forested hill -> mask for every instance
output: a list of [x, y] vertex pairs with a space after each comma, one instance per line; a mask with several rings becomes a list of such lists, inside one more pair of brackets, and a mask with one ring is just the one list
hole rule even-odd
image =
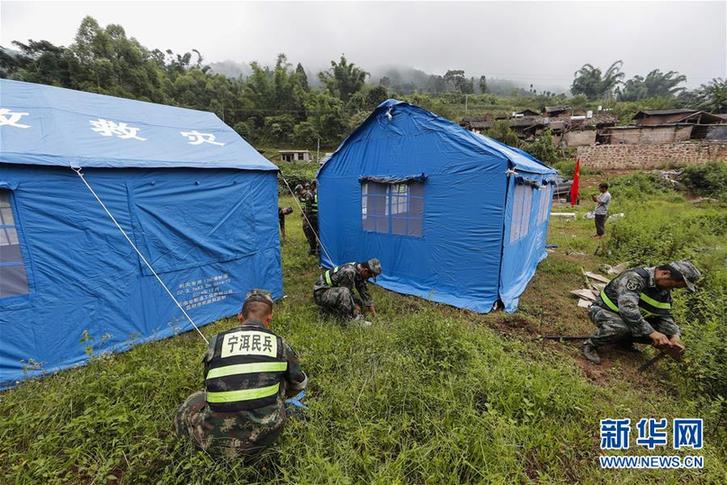
[[300, 63], [292, 63], [281, 53], [272, 67], [253, 62], [248, 65], [231, 62], [206, 63], [202, 54], [196, 50], [182, 54], [144, 47], [134, 37], [128, 37], [122, 26], [113, 24], [103, 27], [91, 16], [82, 20], [74, 41], [70, 46], [57, 46], [47, 41], [14, 41], [12, 46], [0, 47], [0, 77], [53, 85], [117, 96], [212, 111], [244, 137], [257, 145], [315, 147], [318, 141], [325, 148], [334, 147], [382, 101], [389, 97], [399, 97], [454, 119], [471, 113], [473, 105], [489, 112], [507, 113], [521, 108], [541, 109], [546, 105], [569, 104], [573, 106], [608, 105], [629, 113], [645, 108], [694, 107], [711, 111], [727, 111], [727, 81], [718, 79], [694, 91], [686, 91], [681, 85], [687, 78], [674, 71], [664, 73], [656, 69], [644, 76], [636, 76], [624, 82], [621, 62], [617, 61], [604, 71], [587, 63], [575, 73], [571, 97], [525, 83], [521, 86], [507, 80], [489, 79], [484, 75], [468, 76], [463, 70], [451, 69], [440, 75], [402, 67], [383, 68], [373, 75], [342, 56], [314, 78]]

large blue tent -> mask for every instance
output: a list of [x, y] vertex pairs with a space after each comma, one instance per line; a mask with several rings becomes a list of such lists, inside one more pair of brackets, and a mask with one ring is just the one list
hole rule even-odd
[[213, 114], [17, 81], [0, 80], [0, 389], [25, 378], [54, 371], [84, 362], [90, 355], [123, 350], [135, 344], [163, 338], [193, 327], [84, 183], [81, 174], [184, 309], [199, 326], [236, 313], [246, 292], [255, 287], [269, 289], [277, 299], [283, 295], [277, 214], [277, 168]]
[[421, 108], [394, 100], [386, 100], [340, 146], [319, 170], [319, 226], [323, 245], [322, 264], [327, 267], [374, 257], [381, 259], [384, 272], [376, 281], [385, 288], [480, 312], [489, 312], [499, 300], [507, 311], [514, 311], [539, 262], [546, 256], [545, 245], [555, 171], [525, 152], [472, 132]]

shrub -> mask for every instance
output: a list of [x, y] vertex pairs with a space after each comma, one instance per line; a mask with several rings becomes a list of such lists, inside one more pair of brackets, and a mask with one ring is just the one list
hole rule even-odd
[[493, 126], [486, 131], [486, 135], [510, 146], [519, 147], [521, 143], [516, 133], [510, 128], [509, 121], [505, 120], [498, 120], [493, 123]]
[[727, 198], [727, 164], [719, 161], [713, 161], [702, 165], [691, 165], [684, 168], [683, 173], [680, 180], [689, 191], [700, 196]]
[[541, 161], [547, 164], [552, 164], [558, 161], [560, 157], [560, 151], [553, 143], [551, 130], [547, 129], [532, 142], [524, 144], [522, 148]]
[[667, 181], [660, 177], [656, 173], [638, 172], [630, 175], [614, 179], [609, 185], [609, 190], [615, 198], [634, 201], [646, 199], [659, 194], [666, 194], [673, 191], [673, 187]]

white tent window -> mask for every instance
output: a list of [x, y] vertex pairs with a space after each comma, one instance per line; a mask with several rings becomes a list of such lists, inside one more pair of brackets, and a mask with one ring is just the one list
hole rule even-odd
[[362, 221], [363, 229], [370, 232], [389, 233], [389, 228], [388, 189], [388, 185], [374, 182], [367, 182], [362, 184]]
[[424, 197], [423, 183], [419, 182], [399, 183], [388, 184], [368, 181], [361, 185], [361, 203], [362, 225], [364, 231], [416, 237], [421, 237], [423, 230]]
[[411, 182], [407, 184], [395, 184], [390, 186], [392, 233], [399, 235], [418, 237], [422, 237], [423, 225], [424, 199], [423, 193], [424, 184], [420, 182]]
[[533, 188], [529, 185], [523, 184], [517, 184], [515, 188], [513, 208], [510, 231], [510, 243], [514, 243], [527, 235], [529, 230], [529, 224], [532, 207]]
[[540, 196], [539, 204], [538, 221], [537, 219], [538, 224], [541, 224], [547, 220], [548, 213], [551, 206], [552, 195], [551, 194], [551, 185], [548, 185], [539, 190]]
[[21, 249], [17, 228], [13, 211], [11, 193], [7, 190], [0, 189], [0, 298], [24, 295], [28, 293], [28, 281]]

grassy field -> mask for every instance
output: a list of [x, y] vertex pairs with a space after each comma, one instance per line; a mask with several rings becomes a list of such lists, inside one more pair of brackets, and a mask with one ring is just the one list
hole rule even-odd
[[[567, 291], [582, 286], [581, 268], [595, 271], [606, 261], [614, 262], [618, 247], [607, 247], [611, 255], [593, 256], [597, 243], [591, 239], [592, 220], [552, 221], [550, 242], [559, 246], [539, 268], [516, 313], [479, 315], [374, 288], [379, 316], [372, 328], [345, 328], [320, 318], [311, 299], [311, 286], [319, 273], [315, 259], [307, 256], [297, 211], [288, 222], [288, 241], [283, 247], [286, 298], [277, 305], [273, 327], [297, 349], [310, 379], [306, 418], [290, 421], [278, 444], [251, 466], [238, 461], [216, 461], [175, 438], [172, 432], [172, 416], [185, 397], [202, 386], [200, 359], [205, 347], [192, 331], [164, 341], [142, 345], [124, 354], [97, 357], [87, 366], [23, 384], [0, 395], [0, 481], [4, 483], [472, 483], [580, 482], [593, 483], [727, 483], [727, 448], [717, 400], [700, 399], [678, 383], [679, 369], [663, 364], [642, 375], [635, 370], [647, 357], [611, 351], [602, 367], [583, 361], [576, 345], [540, 340], [539, 333], [585, 334], [593, 328]], [[705, 417], [705, 469], [688, 471], [608, 471], [599, 469], [599, 420], [608, 417], [696, 417]], [[700, 210], [679, 196], [653, 196], [654, 210], [670, 199], [670, 210]], [[231, 327], [236, 323], [231, 318], [203, 328], [207, 336]], [[669, 447], [652, 451], [632, 446], [631, 454], [684, 454]], [[634, 207], [617, 198], [614, 203], [616, 212]], [[288, 197], [280, 204], [294, 205]], [[585, 205], [575, 210], [583, 216]]]

